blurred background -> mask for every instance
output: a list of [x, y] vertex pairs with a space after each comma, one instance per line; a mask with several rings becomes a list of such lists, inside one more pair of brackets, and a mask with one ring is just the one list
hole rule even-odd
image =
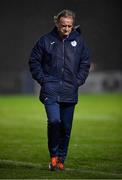
[[32, 48], [39, 37], [48, 32], [52, 29], [54, 25], [53, 20], [53, 16], [63, 9], [70, 9], [76, 12], [76, 25], [80, 25], [84, 37], [91, 51], [92, 57], [92, 64], [90, 74], [85, 85], [79, 89], [83, 92], [90, 92], [94, 93], [98, 92], [122, 92], [122, 64], [121, 60], [122, 54], [121, 46], [122, 42], [122, 24], [121, 26], [122, 18], [122, 5], [121, 0], [53, 0], [43, 0], [45, 1], [37, 0], [10, 0], [12, 1], [7, 0], [1, 1], [0, 4], [0, 94], [35, 94], [38, 92], [39, 88], [38, 84], [32, 80], [29, 70], [28, 63], [29, 56]]

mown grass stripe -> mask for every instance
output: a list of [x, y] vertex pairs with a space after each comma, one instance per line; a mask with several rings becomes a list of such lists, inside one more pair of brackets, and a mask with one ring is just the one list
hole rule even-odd
[[[42, 166], [40, 163], [34, 163], [28, 162], [16, 161], [10, 160], [0, 159], [0, 168], [2, 165], [5, 166], [3, 165], [10, 166], [22, 167], [29, 168], [37, 168], [41, 170], [42, 169], [48, 170], [48, 165], [47, 163], [47, 167]], [[76, 168], [78, 169], [72, 168], [65, 168], [65, 171], [71, 171], [69, 172], [73, 171], [81, 173], [88, 173], [92, 174], [91, 173], [93, 174], [106, 175], [118, 176], [122, 176], [122, 174], [120, 173], [116, 174], [118, 173], [104, 172], [105, 171], [92, 170], [82, 169]]]

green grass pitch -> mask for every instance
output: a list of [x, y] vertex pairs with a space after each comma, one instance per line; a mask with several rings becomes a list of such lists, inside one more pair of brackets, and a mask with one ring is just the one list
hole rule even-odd
[[39, 102], [38, 97], [32, 96], [0, 96], [0, 178], [3, 179], [40, 179], [38, 178], [53, 179], [76, 179], [78, 178], [83, 179], [100, 178], [113, 179], [122, 178], [122, 94], [102, 94], [96, 95], [84, 94], [79, 96], [79, 102], [76, 106], [73, 125], [70, 143], [69, 147], [69, 151], [65, 165], [66, 170], [62, 172], [50, 172], [48, 169], [49, 156], [47, 146], [47, 119], [43, 105]]

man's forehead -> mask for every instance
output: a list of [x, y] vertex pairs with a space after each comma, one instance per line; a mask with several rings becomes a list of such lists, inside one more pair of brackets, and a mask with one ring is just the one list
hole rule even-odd
[[59, 21], [61, 24], [67, 24], [65, 23], [69, 24], [73, 24], [73, 18], [71, 17], [61, 17]]

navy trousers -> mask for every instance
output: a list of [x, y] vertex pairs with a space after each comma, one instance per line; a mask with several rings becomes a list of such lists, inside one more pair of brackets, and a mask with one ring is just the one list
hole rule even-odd
[[57, 156], [60, 158], [63, 163], [64, 163], [67, 153], [68, 149], [68, 145], [69, 143], [72, 126], [73, 117], [75, 105], [74, 103], [59, 103], [49, 98], [46, 98], [44, 103], [47, 116], [48, 122], [47, 121], [48, 127], [47, 125], [48, 139], [48, 147], [50, 155], [50, 157]]

